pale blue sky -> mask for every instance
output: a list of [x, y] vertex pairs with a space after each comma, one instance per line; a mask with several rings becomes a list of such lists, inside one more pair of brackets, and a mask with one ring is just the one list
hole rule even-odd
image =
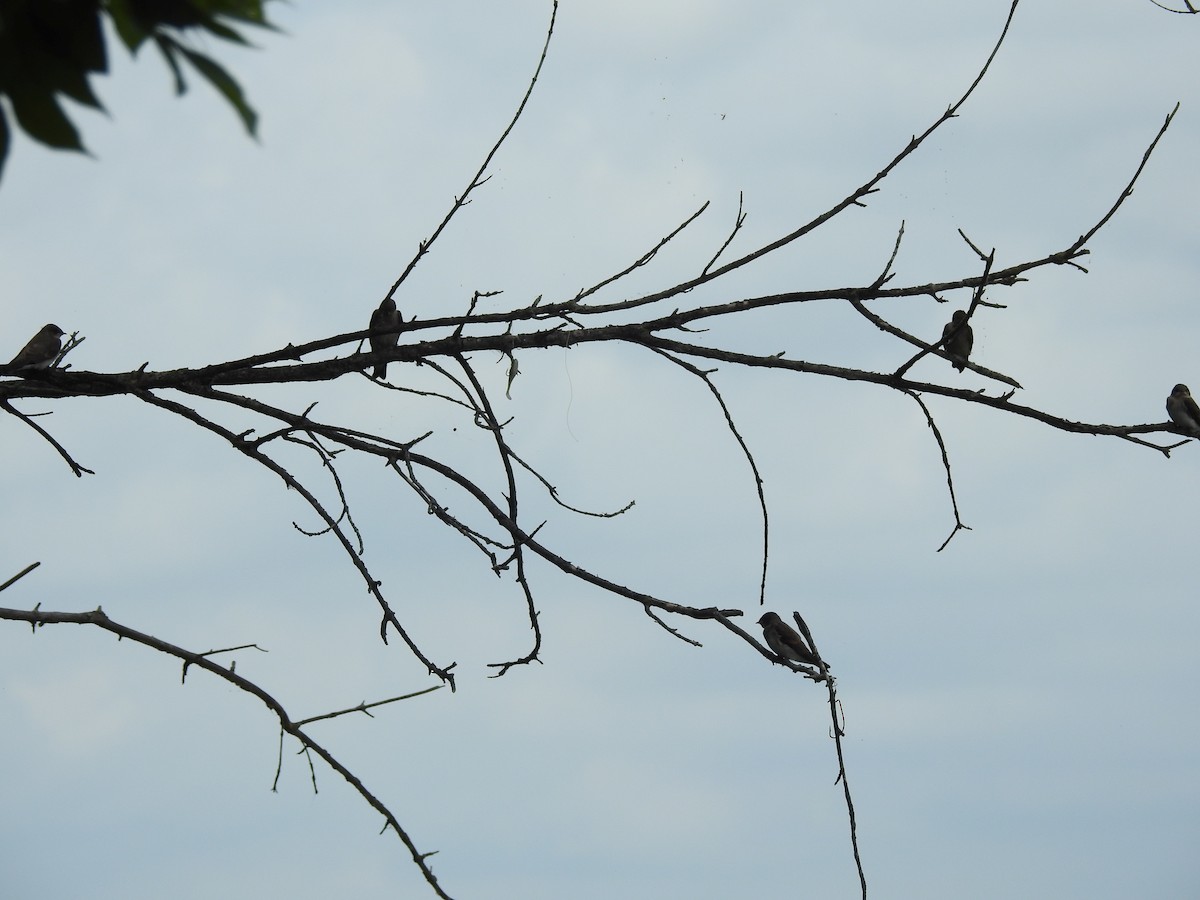
[[[1123, 441], [1085, 437], [935, 397], [929, 401], [949, 446], [966, 532], [935, 554], [953, 524], [937, 448], [915, 403], [885, 388], [721, 367], [716, 377], [758, 457], [773, 515], [769, 609], [804, 612], [838, 677], [861, 844], [872, 896], [904, 898], [1192, 898], [1200, 883], [1194, 527], [1200, 447], [1163, 456]], [[233, 113], [201, 82], [179, 101], [159, 60], [113, 53], [114, 75], [95, 84], [111, 115], [78, 114], [93, 160], [16, 141], [0, 189], [0, 336], [13, 352], [47, 320], [88, 337], [70, 361], [81, 370], [169, 369], [229, 359], [358, 328], [478, 165], [521, 96], [542, 41], [549, 3], [461, 1], [450, 7], [382, 2], [277, 5], [258, 52], [208, 47], [236, 73], [261, 115], [261, 144], [246, 140]], [[525, 653], [529, 637], [521, 594], [377, 467], [347, 460], [342, 471], [367, 542], [366, 556], [415, 637], [438, 662], [458, 661], [458, 689], [312, 728], [397, 814], [454, 898], [628, 898], [855, 897], [857, 890], [823, 689], [788, 675], [714, 625], [672, 620], [703, 649], [675, 641], [632, 604], [533, 566], [545, 640], [541, 664], [490, 681], [486, 664]], [[693, 275], [726, 236], [743, 190], [749, 219], [734, 249], [745, 251], [790, 230], [860, 185], [964, 91], [997, 37], [1008, 3], [564, 2], [543, 80], [493, 174], [398, 295], [403, 310], [422, 318], [461, 312], [473, 290], [504, 290], [488, 309], [568, 296], [630, 263], [707, 199], [713, 204], [688, 234], [625, 284], [629, 295]], [[1072, 419], [1113, 424], [1160, 422], [1173, 383], [1200, 385], [1197, 228], [1200, 89], [1194, 76], [1199, 22], [1132, 0], [1026, 0], [989, 77], [963, 110], [869, 200], [804, 241], [686, 302], [870, 282], [906, 221], [897, 282], [959, 279], [979, 269], [956, 228], [1009, 264], [1066, 247], [1110, 206], [1176, 100], [1183, 107], [1127, 205], [1091, 245], [1090, 274], [1055, 268], [989, 297], [1009, 308], [980, 312], [975, 358], [1022, 381], [1020, 401]], [[319, 795], [288, 744], [279, 794], [271, 794], [278, 732], [257, 702], [153, 653], [81, 627], [0, 627], [0, 894], [11, 898], [428, 897], [402, 847], [338, 777], [318, 765]], [[429, 686], [420, 664], [377, 638], [377, 608], [334, 540], [302, 538], [313, 517], [278, 481], [210, 437], [133, 399], [24, 403], [97, 475], [78, 480], [28, 427], [2, 418], [0, 581], [35, 559], [44, 565], [1, 598], [4, 606], [93, 609], [196, 651], [258, 641], [270, 654], [238, 653], [237, 666], [301, 717]], [[705, 389], [644, 351], [599, 346], [525, 354], [510, 402], [510, 441], [577, 506], [635, 509], [612, 522], [556, 514], [528, 484], [524, 503], [550, 546], [621, 583], [692, 605], [738, 606], [757, 619], [758, 540], [752, 480]], [[347, 378], [332, 385], [263, 389], [260, 396], [405, 439], [436, 429], [426, 447], [498, 486], [486, 439], [450, 412]], [[709, 337], [752, 351], [890, 371], [909, 356], [846, 308], [811, 305], [756, 314]], [[879, 309], [913, 331], [935, 338], [949, 310], [923, 297]], [[913, 376], [994, 391], [995, 384], [926, 359]], [[299, 454], [286, 458], [328, 497], [327, 482]], [[478, 357], [480, 373], [502, 386], [504, 362]]]

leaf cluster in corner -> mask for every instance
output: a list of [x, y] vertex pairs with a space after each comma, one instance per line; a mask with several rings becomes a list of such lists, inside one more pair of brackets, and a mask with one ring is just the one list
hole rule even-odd
[[[122, 43], [134, 54], [149, 39], [158, 47], [173, 74], [177, 95], [187, 90], [180, 62], [185, 61], [232, 105], [249, 134], [256, 135], [257, 115], [245, 98], [236, 80], [218, 63], [188, 45], [187, 36], [197, 28], [227, 42], [248, 45], [236, 26], [248, 25], [271, 28], [263, 9], [266, 0], [0, 0], [0, 97], [6, 97], [14, 121], [29, 137], [55, 148], [85, 152], [79, 133], [61, 103], [63, 95], [93, 109], [104, 109], [89, 83], [90, 75], [108, 72], [108, 59], [103, 21], [107, 15]], [[10, 145], [10, 126], [5, 107], [0, 104], [0, 176]]]

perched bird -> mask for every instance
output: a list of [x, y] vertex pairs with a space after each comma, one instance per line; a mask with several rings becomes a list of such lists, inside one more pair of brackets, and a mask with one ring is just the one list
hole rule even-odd
[[61, 350], [62, 344], [61, 338], [64, 333], [57, 325], [47, 324], [19, 351], [9, 364], [9, 369], [14, 372], [31, 369], [36, 370], [46, 369], [56, 358]]
[[[369, 328], [372, 333], [369, 339], [371, 350], [375, 352], [385, 351], [393, 348], [398, 344], [399, 335], [397, 331], [403, 320], [396, 306], [395, 300], [389, 296], [383, 300], [378, 308], [371, 313]], [[373, 378], [380, 379], [386, 377], [387, 361], [376, 363], [373, 374]]]
[[1187, 386], [1183, 384], [1176, 384], [1166, 400], [1166, 408], [1170, 418], [1176, 425], [1194, 436], [1200, 436], [1200, 408], [1191, 395]]
[[958, 310], [953, 313], [951, 322], [944, 327], [942, 335], [943, 347], [952, 360], [955, 368], [960, 372], [965, 369], [965, 365], [973, 347], [973, 332], [971, 327], [967, 322], [967, 313], [962, 310]]
[[784, 622], [775, 612], [766, 612], [757, 622], [763, 626], [764, 638], [769, 648], [778, 655], [786, 659], [819, 667], [821, 662], [797, 631]]

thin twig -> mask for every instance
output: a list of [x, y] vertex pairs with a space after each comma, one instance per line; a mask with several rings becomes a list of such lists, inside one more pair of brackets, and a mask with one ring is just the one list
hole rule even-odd
[[362, 702], [354, 707], [323, 714], [300, 720], [294, 723], [298, 727], [316, 722], [335, 718], [357, 712], [361, 712], [371, 718], [369, 710], [375, 708], [426, 694], [441, 689], [444, 685], [434, 685], [428, 688], [383, 700], [370, 703]]
[[515, 576], [525, 598], [530, 626], [534, 636], [533, 646], [525, 656], [513, 661], [487, 664], [497, 670], [495, 677], [503, 676], [514, 666], [526, 664], [537, 659], [541, 644], [541, 631], [532, 590], [526, 575], [522, 533], [518, 526], [518, 490], [510, 452], [502, 431], [502, 427], [482, 383], [465, 357], [458, 356], [457, 361], [470, 382], [483, 419], [483, 423], [493, 436], [506, 479], [508, 509], [506, 519], [512, 540], [512, 560], [516, 565]]
[[737, 426], [723, 396], [710, 377], [710, 373], [703, 370], [673, 354], [655, 348], [651, 348], [665, 358], [702, 380], [717, 402], [725, 418], [727, 427], [737, 442], [750, 468], [754, 481], [760, 509], [762, 524], [762, 560], [759, 591], [759, 604], [764, 606], [766, 588], [769, 552], [769, 514], [765, 496], [763, 479], [752, 452]]
[[827, 684], [832, 724], [832, 735], [835, 741], [839, 770], [838, 777], [835, 783], [841, 782], [847, 809], [853, 854], [861, 888], [861, 897], [866, 900], [867, 896], [867, 884], [861, 858], [857, 837], [857, 828], [856, 817], [845, 766], [842, 738], [845, 732], [839, 719], [838, 712], [839, 703], [836, 691], [836, 681], [832, 676], [827, 679]]
[[701, 271], [701, 277], [706, 276], [732, 242], [744, 224], [747, 216], [744, 210], [744, 192], [739, 190], [739, 202], [734, 224], [727, 238]]
[[456, 197], [450, 209], [430, 237], [420, 243], [418, 251], [388, 291], [384, 298], [392, 297], [414, 268], [447, 226], [456, 213], [466, 205], [472, 192], [488, 180], [484, 175], [490, 165], [492, 160], [517, 124], [534, 90], [545, 62], [553, 33], [558, 9], [558, 0], [553, 0], [551, 16], [539, 60], [525, 93], [508, 125], [494, 144], [477, 171], [472, 177], [462, 194]]
[[41, 565], [40, 560], [29, 565], [12, 577], [0, 584], [0, 591], [3, 591], [20, 579], [28, 574]]
[[33, 418], [19, 411], [6, 399], [0, 398], [0, 407], [12, 415], [20, 419], [36, 431], [48, 442], [52, 445], [78, 478], [85, 473], [95, 475], [94, 471], [80, 465], [50, 433], [35, 422]]
[[939, 448], [946, 477], [949, 495], [955, 520], [955, 524], [950, 534], [938, 548], [937, 552], [941, 552], [949, 543], [952, 538], [961, 530], [972, 530], [963, 523], [957, 504], [950, 463], [947, 448], [941, 433], [929, 409], [920, 396], [915, 391], [903, 391], [917, 403], [925, 415], [928, 425], [932, 431]]
[[1200, 9], [1196, 7], [1188, 0], [1183, 0], [1184, 4], [1186, 8], [1182, 10], [1172, 8], [1159, 3], [1158, 0], [1149, 0], [1154, 5], [1165, 11], [1178, 14], [1196, 14], [1200, 13]]
[[[391, 625], [430, 673], [436, 675], [455, 689], [453, 670], [455, 663], [440, 667], [428, 659], [407, 633], [380, 590], [380, 583], [371, 575], [361, 555], [355, 549], [342, 528], [314, 495], [282, 466], [249, 441], [208, 419], [186, 406], [157, 396], [146, 390], [135, 395], [148, 403], [178, 415], [223, 438], [234, 448], [277, 475], [288, 487], [297, 492], [328, 526], [343, 548], [383, 611], [381, 638], [387, 643], [387, 626]], [[201, 397], [255, 407], [259, 403], [218, 391], [197, 389], [196, 394]]]
[[660, 250], [669, 242], [699, 217], [709, 207], [709, 201], [706, 202], [671, 232], [658, 241], [656, 245], [631, 264], [624, 269], [602, 280], [591, 287], [579, 290], [573, 301], [579, 301], [652, 261]]

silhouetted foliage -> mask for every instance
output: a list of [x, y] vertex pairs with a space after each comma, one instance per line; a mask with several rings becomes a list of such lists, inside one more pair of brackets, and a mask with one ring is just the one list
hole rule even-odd
[[[186, 62], [233, 106], [251, 136], [256, 133], [257, 115], [245, 98], [237, 81], [219, 64], [193, 47], [193, 35], [205, 34], [244, 46], [247, 42], [236, 26], [245, 24], [271, 28], [263, 9], [265, 0], [0, 0], [0, 96], [7, 97], [16, 125], [34, 139], [57, 149], [85, 151], [81, 136], [62, 104], [63, 97], [97, 110], [104, 109], [91, 84], [91, 75], [107, 73], [109, 64], [104, 25], [106, 17], [127, 49], [134, 54], [147, 42], [154, 43], [170, 68], [178, 95], [187, 91], [182, 64]], [[11, 144], [10, 126], [4, 107], [0, 105], [0, 176]]]

